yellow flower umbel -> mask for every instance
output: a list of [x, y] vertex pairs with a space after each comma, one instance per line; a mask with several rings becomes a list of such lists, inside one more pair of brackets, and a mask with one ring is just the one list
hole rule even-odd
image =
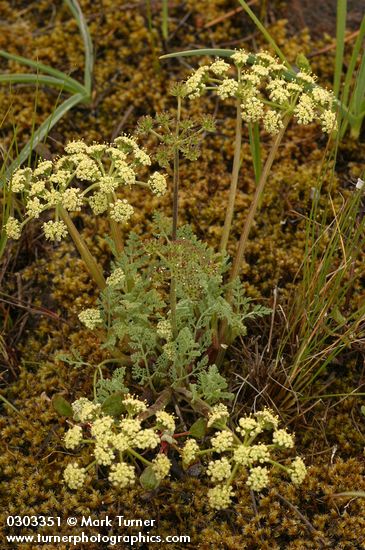
[[[111, 484], [117, 488], [121, 489], [134, 484], [137, 478], [136, 471], [138, 462], [149, 467], [153, 473], [156, 484], [160, 483], [170, 473], [171, 461], [161, 450], [168, 433], [171, 437], [175, 429], [175, 421], [172, 415], [164, 411], [157, 411], [151, 427], [144, 427], [144, 422], [137, 417], [147, 410], [146, 403], [131, 395], [125, 395], [122, 401], [124, 412], [118, 419], [103, 413], [101, 405], [84, 398], [80, 398], [72, 404], [74, 415], [74, 421], [81, 424], [76, 424], [67, 431], [64, 438], [64, 444], [67, 449], [74, 450], [78, 447], [87, 445], [91, 447], [92, 460], [86, 468], [82, 468], [76, 463], [69, 464], [64, 472], [64, 480], [71, 489], [78, 489], [83, 485], [87, 471], [99, 466], [109, 468], [108, 478]], [[150, 457], [149, 461], [146, 456]]]
[[243, 50], [239, 50], [224, 60], [218, 58], [214, 61], [198, 68], [185, 82], [185, 96], [191, 99], [197, 98], [207, 91], [214, 91], [223, 100], [231, 98], [240, 100], [242, 119], [248, 123], [261, 122], [265, 130], [271, 134], [277, 134], [283, 126], [283, 117], [289, 115], [293, 115], [298, 124], [305, 125], [315, 121], [320, 123], [324, 132], [329, 133], [336, 129], [336, 102], [334, 94], [316, 84], [316, 77], [309, 72], [290, 73], [287, 67], [276, 58], [266, 52], [251, 54]]
[[79, 489], [83, 486], [86, 476], [86, 472], [85, 468], [79, 467], [75, 461], [73, 464], [69, 464], [66, 468], [63, 475], [65, 483], [67, 484], [69, 488], [74, 490]]
[[[239, 436], [226, 427], [228, 411], [221, 405], [216, 405], [212, 410], [208, 418], [208, 427], [214, 427], [219, 430], [210, 440], [211, 448], [202, 450], [198, 446], [195, 441], [188, 441], [182, 451], [183, 461], [185, 467], [202, 456], [208, 453], [220, 455], [218, 459], [210, 460], [207, 469], [207, 474], [215, 486], [208, 491], [209, 504], [212, 508], [221, 509], [230, 505], [232, 496], [234, 495], [232, 485], [237, 476], [243, 475], [246, 479], [246, 484], [251, 490], [259, 492], [269, 486], [271, 468], [279, 468], [286, 472], [294, 484], [299, 485], [305, 478], [306, 470], [303, 460], [297, 456], [288, 467], [276, 461], [276, 454], [281, 449], [288, 449], [294, 446], [294, 437], [283, 429], [278, 429], [279, 419], [271, 410], [265, 409], [254, 414], [240, 418], [236, 430]], [[259, 436], [263, 441], [256, 441]]]
[[127, 136], [120, 136], [110, 144], [94, 144], [89, 146], [82, 140], [69, 142], [65, 147], [65, 154], [54, 161], [40, 161], [33, 171], [31, 168], [19, 169], [13, 174], [9, 183], [10, 190], [14, 193], [21, 193], [24, 204], [24, 215], [20, 220], [10, 216], [4, 226], [6, 235], [13, 239], [19, 239], [23, 228], [31, 219], [37, 219], [44, 213], [51, 213], [52, 219], [43, 223], [42, 228], [46, 239], [50, 241], [60, 241], [70, 234], [90, 274], [102, 290], [106, 284], [100, 268], [95, 261], [69, 215], [88, 207], [96, 215], [106, 215], [109, 220], [111, 236], [116, 250], [119, 254], [123, 248], [120, 224], [124, 225], [128, 223], [134, 212], [132, 205], [121, 195], [125, 195], [126, 188], [137, 185], [150, 189], [156, 196], [162, 196], [167, 190], [166, 176], [155, 171], [147, 181], [140, 181], [138, 175], [142, 168], [151, 164], [150, 156], [140, 147], [134, 138]]

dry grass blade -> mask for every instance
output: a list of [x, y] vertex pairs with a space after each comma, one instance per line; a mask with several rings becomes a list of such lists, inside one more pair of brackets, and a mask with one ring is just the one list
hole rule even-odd
[[[276, 362], [276, 372], [280, 372], [281, 357], [293, 354], [285, 378], [285, 384], [291, 387], [295, 393], [283, 395], [282, 407], [292, 407], [296, 399], [306, 399], [313, 383], [318, 377], [336, 358], [344, 350], [364, 340], [363, 322], [365, 317], [365, 304], [350, 312], [346, 306], [349, 294], [353, 291], [359, 272], [354, 275], [354, 269], [365, 243], [364, 230], [365, 220], [358, 217], [361, 198], [361, 192], [354, 190], [351, 196], [342, 202], [342, 206], [336, 211], [332, 198], [329, 197], [327, 210], [320, 225], [317, 220], [318, 210], [314, 209], [308, 222], [307, 242], [312, 244], [308, 246], [303, 267], [303, 278], [297, 288], [297, 292], [293, 307], [288, 314], [289, 330], [280, 347]], [[333, 218], [327, 225], [326, 218]]]

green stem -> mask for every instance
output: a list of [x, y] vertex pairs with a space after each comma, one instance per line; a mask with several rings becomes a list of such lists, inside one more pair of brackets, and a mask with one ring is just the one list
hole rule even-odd
[[179, 146], [178, 142], [180, 129], [181, 107], [181, 97], [178, 96], [177, 99], [178, 103], [177, 108], [176, 129], [175, 136], [174, 164], [173, 185], [173, 221], [172, 236], [172, 240], [176, 240], [178, 219], [178, 203], [179, 181]]
[[241, 5], [263, 35], [269, 43], [273, 48], [278, 56], [285, 65], [291, 70], [291, 65], [287, 60], [285, 56], [269, 33], [266, 28], [257, 17], [253, 11], [251, 10], [249, 6], [245, 0], [238, 0]]
[[101, 290], [105, 288], [106, 284], [101, 268], [95, 260], [89, 250], [85, 242], [82, 238], [80, 234], [72, 221], [67, 211], [60, 205], [58, 209], [60, 215], [62, 219], [66, 225], [70, 235], [90, 275]]
[[241, 101], [238, 97], [236, 101], [236, 120], [235, 141], [233, 165], [231, 177], [231, 181], [229, 193], [228, 202], [225, 219], [219, 250], [223, 256], [226, 252], [227, 246], [233, 218], [239, 172], [240, 168], [240, 160], [242, 137], [242, 126]]
[[176, 290], [176, 282], [175, 277], [171, 277], [170, 286], [170, 301], [171, 321], [171, 325], [173, 338], [174, 340], [177, 336], [177, 326], [176, 311], [177, 307]]
[[288, 473], [288, 468], [284, 466], [277, 462], [270, 459], [270, 461], [268, 458], [267, 462], [280, 469]]
[[146, 459], [141, 455], [135, 451], [131, 448], [127, 448], [127, 453], [133, 456], [143, 463], [147, 465], [148, 466], [150, 466], [152, 463]]
[[[117, 221], [113, 220], [110, 216], [110, 205], [108, 208], [109, 217], [109, 221], [112, 239], [114, 244], [117, 255], [120, 256], [123, 251], [124, 245], [121, 235], [121, 230], [120, 225]], [[116, 198], [114, 194], [110, 193], [108, 195], [108, 205], [112, 204]]]
[[[172, 241], [176, 241], [177, 235], [178, 213], [178, 204], [179, 182], [179, 147], [178, 142], [180, 126], [181, 110], [181, 97], [178, 98], [176, 125], [175, 140], [174, 162], [173, 183], [173, 216], [172, 237]], [[171, 322], [173, 337], [175, 339], [177, 335], [176, 306], [177, 308], [176, 289], [176, 281], [174, 276], [172, 276], [170, 286], [170, 298]]]
[[227, 487], [231, 485], [233, 482], [238, 469], [239, 465], [238, 463], [235, 463], [233, 468], [232, 471], [231, 475], [228, 480], [227, 480], [225, 484]]

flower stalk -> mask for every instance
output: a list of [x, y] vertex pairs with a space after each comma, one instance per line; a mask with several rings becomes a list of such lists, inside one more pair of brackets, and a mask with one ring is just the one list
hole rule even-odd
[[60, 216], [66, 225], [69, 233], [84, 263], [86, 268], [90, 275], [101, 290], [105, 289], [106, 283], [101, 268], [97, 263], [91, 253], [85, 242], [78, 231], [67, 211], [61, 206], [59, 206], [58, 211]]
[[[178, 211], [179, 176], [179, 142], [178, 144], [180, 130], [181, 108], [181, 96], [177, 96], [177, 103], [176, 127], [175, 138], [174, 159], [173, 172], [173, 214], [172, 237], [172, 241], [176, 241], [177, 237]], [[172, 275], [170, 285], [170, 297], [171, 319], [173, 338], [176, 338], [177, 334], [176, 307], [177, 307], [176, 298], [176, 280]]]
[[242, 124], [241, 101], [238, 97], [236, 100], [236, 119], [235, 140], [233, 164], [229, 194], [224, 226], [220, 244], [219, 251], [223, 256], [226, 253], [228, 241], [233, 219], [235, 201], [236, 197], [238, 180], [240, 168], [240, 160], [242, 140]]
[[276, 136], [265, 164], [254, 195], [241, 235], [238, 247], [230, 275], [230, 281], [232, 281], [238, 276], [244, 257], [250, 231], [251, 231], [255, 216], [259, 206], [260, 199], [264, 190], [270, 171], [276, 155], [281, 143], [290, 119], [288, 114], [283, 120], [283, 125], [279, 132]]
[[[256, 214], [260, 204], [260, 200], [269, 176], [272, 165], [283, 138], [290, 119], [290, 115], [286, 115], [283, 120], [283, 125], [279, 132], [276, 136], [266, 161], [257, 186], [241, 235], [238, 247], [229, 277], [230, 282], [233, 282], [238, 276], [243, 261], [248, 239], [254, 220]], [[227, 343], [228, 338], [227, 329], [227, 322], [223, 321], [221, 325], [218, 341], [219, 349], [216, 362], [217, 366], [221, 364], [225, 355], [226, 347], [221, 345]], [[227, 302], [231, 304], [233, 299], [233, 291], [231, 286], [227, 291], [226, 298]]]

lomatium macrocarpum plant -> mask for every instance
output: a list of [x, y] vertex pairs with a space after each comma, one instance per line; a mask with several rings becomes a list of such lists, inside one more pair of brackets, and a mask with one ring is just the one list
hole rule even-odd
[[[306, 476], [306, 468], [302, 459], [298, 457], [289, 462], [285, 457], [284, 464], [278, 461], [278, 452], [294, 448], [294, 437], [283, 429], [279, 429], [279, 418], [268, 409], [240, 418], [234, 431], [228, 428], [229, 412], [222, 402], [210, 409], [206, 423], [206, 435], [202, 444], [198, 444], [194, 431], [178, 433], [175, 417], [162, 409], [146, 419], [147, 404], [131, 395], [126, 395], [121, 402], [121, 408], [112, 415], [105, 412], [100, 404], [81, 397], [72, 404], [73, 425], [65, 434], [64, 445], [69, 451], [85, 448], [82, 458], [83, 462], [92, 458], [85, 467], [76, 461], [69, 463], [64, 472], [64, 480], [70, 489], [77, 490], [83, 486], [89, 473], [98, 468], [109, 469], [108, 480], [115, 488], [122, 489], [135, 484], [138, 474], [141, 485], [149, 490], [157, 488], [163, 479], [168, 478], [172, 465], [173, 455], [180, 456], [183, 469], [187, 469], [193, 464], [207, 457], [213, 458], [207, 464], [206, 473], [213, 486], [208, 492], [209, 507], [220, 510], [229, 506], [234, 495], [233, 486], [236, 479], [245, 477], [248, 488], [256, 492], [261, 492], [269, 486], [271, 469], [280, 469], [286, 473], [294, 485], [300, 485]], [[179, 443], [183, 438], [184, 444]]]
[[[138, 171], [153, 164], [151, 158], [132, 137], [120, 136], [111, 144], [86, 144], [79, 140], [66, 145], [64, 156], [54, 161], [41, 161], [34, 170], [27, 168], [19, 170], [11, 177], [11, 190], [24, 196], [25, 216], [21, 221], [10, 217], [5, 227], [9, 238], [19, 238], [23, 225], [47, 211], [55, 213], [52, 220], [44, 222], [43, 229], [47, 240], [59, 241], [69, 233], [100, 291], [97, 305], [80, 313], [79, 317], [88, 329], [96, 332], [114, 357], [119, 356], [122, 366], [114, 371], [111, 379], [104, 379], [101, 366], [95, 370], [93, 404], [83, 397], [73, 405], [72, 416], [77, 423], [66, 436], [66, 446], [71, 450], [79, 444], [95, 445], [93, 465], [110, 466], [110, 481], [121, 487], [133, 483], [135, 476], [132, 460], [147, 465], [147, 472], [141, 479], [158, 481], [167, 475], [170, 467], [167, 455], [169, 449], [182, 450], [176, 443], [175, 422], [163, 409], [173, 401], [180, 413], [179, 402], [186, 401], [191, 409], [205, 417], [220, 400], [231, 398], [227, 382], [219, 372], [219, 353], [238, 336], [246, 333], [245, 321], [248, 317], [265, 315], [270, 311], [259, 306], [250, 309], [248, 299], [244, 297], [238, 275], [249, 231], [275, 156], [291, 117], [303, 125], [319, 119], [324, 131], [329, 132], [336, 126], [333, 95], [317, 86], [314, 77], [307, 72], [299, 72], [294, 78], [286, 76], [286, 67], [265, 52], [252, 56], [243, 51], [236, 51], [227, 63], [220, 59], [201, 67], [184, 83], [173, 88], [178, 104], [174, 116], [165, 113], [143, 120], [138, 130], [152, 133], [160, 143], [155, 159], [172, 178], [172, 221], [156, 213], [151, 238], [141, 237], [131, 232], [125, 247], [121, 239], [120, 225], [129, 221], [134, 210], [121, 192], [133, 185], [142, 185], [157, 195], [163, 195], [168, 187], [165, 173], [153, 172], [147, 181], [140, 181]], [[178, 227], [179, 174], [181, 158], [196, 160], [204, 134], [215, 129], [210, 116], [199, 120], [182, 120], [182, 100], [198, 98], [207, 90], [216, 92], [221, 99], [235, 100], [237, 113], [235, 149], [230, 192], [221, 242], [217, 252], [196, 238], [189, 227]], [[306, 470], [298, 457], [290, 466], [280, 465], [273, 458], [278, 448], [292, 448], [293, 440], [287, 433], [277, 428], [278, 420], [268, 411], [239, 421], [239, 430], [230, 431], [226, 422], [217, 427], [210, 416], [207, 429], [214, 427], [220, 431], [211, 438], [211, 447], [201, 449], [191, 439], [182, 453], [185, 464], [197, 457], [210, 454], [223, 455], [209, 463], [207, 472], [216, 486], [209, 492], [212, 508], [225, 508], [233, 494], [232, 484], [240, 471], [246, 473], [248, 486], [261, 491], [268, 483], [269, 465], [283, 468], [295, 482], [301, 481]], [[240, 162], [243, 120], [251, 124], [263, 124], [265, 130], [276, 136], [260, 177], [241, 237], [239, 247], [228, 277], [227, 244], [232, 223]], [[107, 279], [73, 223], [70, 214], [79, 210], [86, 205], [96, 214], [106, 216], [110, 223], [114, 257]], [[124, 396], [132, 377], [151, 394], [153, 403], [148, 409], [134, 398]], [[71, 488], [80, 487], [87, 471], [74, 464], [66, 468], [65, 479]], [[126, 413], [119, 421], [106, 411], [124, 408]], [[161, 452], [154, 458], [145, 457], [158, 448]], [[267, 441], [269, 430], [273, 431], [272, 440]], [[212, 411], [222, 411], [223, 404]], [[67, 402], [60, 407], [71, 409]], [[84, 439], [84, 431], [91, 433]]]
[[7, 221], [5, 228], [8, 238], [19, 239], [23, 228], [30, 220], [39, 218], [43, 212], [50, 211], [54, 214], [53, 219], [42, 224], [45, 237], [51, 241], [60, 241], [69, 234], [80, 254], [90, 274], [100, 289], [105, 288], [106, 283], [101, 269], [92, 255], [70, 217], [70, 213], [78, 212], [87, 205], [95, 215], [107, 215], [110, 225], [111, 236], [117, 253], [121, 253], [123, 249], [120, 226], [127, 223], [133, 214], [133, 208], [126, 199], [118, 197], [120, 190], [133, 185], [138, 185], [148, 188], [156, 195], [163, 195], [166, 191], [167, 185], [165, 175], [155, 171], [145, 183], [138, 179], [138, 173], [141, 168], [152, 164], [149, 155], [139, 147], [135, 139], [127, 136], [121, 136], [116, 138], [112, 144], [103, 144], [95, 143], [89, 146], [83, 141], [71, 141], [66, 146], [64, 155], [54, 161], [47, 160], [39, 162], [34, 171], [30, 168], [18, 169], [11, 178], [10, 186], [12, 193], [21, 193], [24, 199], [25, 213], [23, 220], [19, 220], [11, 216]]

